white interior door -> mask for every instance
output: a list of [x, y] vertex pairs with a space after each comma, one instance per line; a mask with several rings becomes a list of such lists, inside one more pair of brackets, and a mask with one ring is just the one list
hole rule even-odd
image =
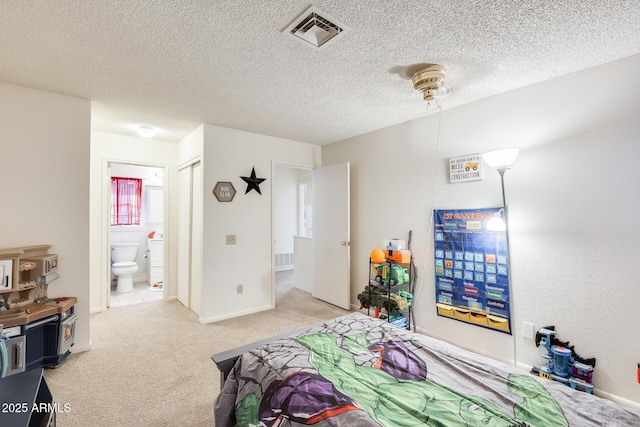
[[191, 229], [192, 207], [192, 170], [191, 165], [179, 170], [179, 193], [178, 216], [178, 244], [177, 277], [177, 298], [185, 307], [190, 308], [191, 268]]
[[314, 169], [313, 174], [314, 200], [313, 211], [314, 271], [314, 287], [312, 295], [317, 298], [345, 309], [350, 309], [350, 180], [350, 163], [345, 163]]

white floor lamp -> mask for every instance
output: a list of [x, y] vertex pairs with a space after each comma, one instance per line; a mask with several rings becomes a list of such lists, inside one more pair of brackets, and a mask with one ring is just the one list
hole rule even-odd
[[494, 231], [505, 231], [507, 250], [507, 258], [509, 279], [510, 297], [510, 316], [512, 320], [511, 325], [513, 340], [513, 364], [515, 367], [517, 362], [516, 351], [516, 333], [515, 320], [513, 307], [514, 305], [511, 270], [508, 222], [507, 206], [506, 202], [504, 182], [504, 173], [515, 161], [518, 155], [518, 149], [512, 148], [507, 149], [502, 149], [488, 152], [483, 155], [483, 160], [487, 165], [496, 169], [500, 175], [501, 180], [502, 198], [503, 203], [500, 212], [504, 215], [504, 219], [499, 216], [495, 216], [488, 221], [486, 225], [487, 229]]

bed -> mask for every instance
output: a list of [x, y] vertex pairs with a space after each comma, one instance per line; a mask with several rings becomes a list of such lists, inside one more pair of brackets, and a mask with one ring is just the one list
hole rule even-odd
[[[221, 373], [224, 383], [215, 405], [215, 426], [299, 426], [313, 424], [319, 426], [443, 426], [520, 426], [542, 427], [559, 426], [640, 426], [640, 412], [624, 408], [612, 402], [553, 381], [543, 379], [508, 365], [459, 348], [444, 342], [392, 326], [383, 321], [356, 312], [273, 339], [226, 361], [235, 361], [227, 377], [226, 372]], [[214, 355], [214, 361], [223, 362], [224, 356]]]

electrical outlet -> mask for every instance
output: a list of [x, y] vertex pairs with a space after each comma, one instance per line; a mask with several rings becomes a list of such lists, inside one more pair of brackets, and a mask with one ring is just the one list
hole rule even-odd
[[522, 336], [526, 338], [533, 339], [535, 339], [535, 325], [532, 323], [523, 321], [522, 326]]
[[234, 234], [229, 234], [231, 235], [226, 235], [226, 244], [229, 245], [235, 245], [236, 243], [236, 235]]
[[241, 284], [237, 284], [237, 293], [239, 294], [243, 294], [243, 285]]

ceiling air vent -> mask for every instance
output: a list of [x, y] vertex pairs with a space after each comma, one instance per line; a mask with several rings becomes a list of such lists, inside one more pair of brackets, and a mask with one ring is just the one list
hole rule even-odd
[[345, 33], [349, 28], [318, 8], [311, 6], [295, 19], [282, 33], [316, 49], [326, 46], [328, 42], [335, 40]]

